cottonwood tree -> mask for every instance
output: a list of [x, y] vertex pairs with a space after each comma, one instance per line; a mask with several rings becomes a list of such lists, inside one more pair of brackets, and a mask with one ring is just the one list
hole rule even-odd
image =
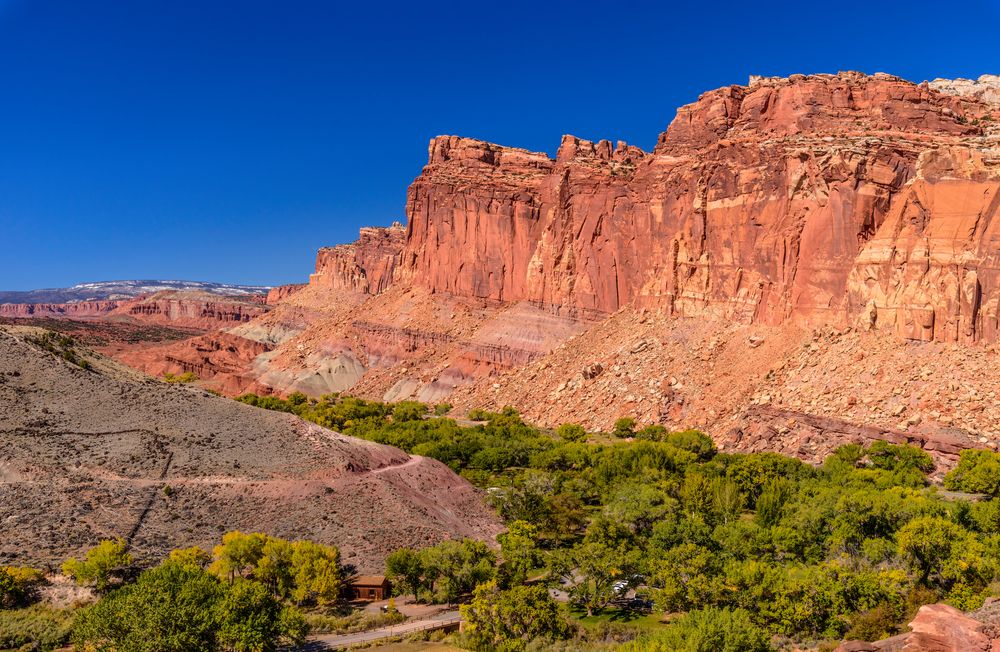
[[604, 609], [618, 597], [621, 588], [628, 588], [637, 581], [638, 552], [597, 542], [585, 542], [572, 549], [556, 551], [550, 563], [550, 569], [560, 586], [568, 591], [571, 602], [586, 610], [588, 616]]
[[491, 580], [495, 576], [496, 555], [484, 542], [468, 539], [460, 541], [447, 541], [419, 552], [425, 575], [425, 582], [433, 589], [433, 599], [438, 602], [454, 603], [462, 596], [471, 593], [478, 584]]
[[97, 603], [83, 611], [75, 624], [73, 637], [79, 647], [98, 652], [213, 652], [222, 650], [272, 652], [282, 645], [296, 645], [302, 643], [307, 629], [303, 617], [293, 608], [282, 605], [262, 583], [237, 578], [232, 584], [221, 581], [214, 575], [189, 563], [168, 561], [160, 566], [142, 573], [136, 582], [110, 592]]
[[486, 651], [517, 652], [525, 649], [529, 643], [540, 639], [551, 641], [569, 637], [570, 629], [565, 615], [543, 586], [517, 586], [507, 590], [500, 590], [496, 582], [492, 580], [477, 587], [472, 601], [460, 608], [464, 624], [464, 630], [473, 649]]
[[520, 584], [527, 580], [529, 572], [542, 564], [542, 554], [537, 544], [538, 532], [538, 527], [524, 521], [513, 521], [505, 533], [498, 535], [497, 540], [500, 545], [503, 562], [502, 567], [508, 584], [513, 585]]
[[424, 587], [424, 568], [419, 554], [414, 549], [405, 548], [394, 551], [386, 559], [386, 576], [392, 583], [398, 593], [410, 593], [414, 596], [414, 600], [418, 600], [418, 595]]
[[72, 558], [66, 561], [62, 566], [63, 573], [82, 585], [92, 585], [99, 592], [106, 591], [117, 573], [132, 564], [132, 557], [127, 551], [127, 546], [125, 541], [121, 538], [113, 540], [103, 540], [96, 546], [87, 551], [83, 560]]

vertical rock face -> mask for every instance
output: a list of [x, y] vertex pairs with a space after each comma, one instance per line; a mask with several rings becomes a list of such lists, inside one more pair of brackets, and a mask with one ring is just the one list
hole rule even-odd
[[22, 318], [39, 317], [54, 317], [87, 318], [104, 316], [118, 308], [124, 302], [116, 300], [102, 300], [98, 301], [81, 301], [73, 303], [8, 303], [0, 304], [0, 317]]
[[14, 304], [0, 304], [0, 317], [25, 318], [47, 318], [92, 319], [126, 317], [140, 323], [168, 325], [208, 330], [247, 322], [267, 312], [268, 308], [264, 303], [263, 297], [255, 295], [222, 296], [208, 292], [168, 290], [138, 297], [112, 300], [79, 301], [70, 303]]
[[980, 153], [963, 148], [944, 148], [925, 152], [918, 159], [916, 178], [896, 198], [883, 226], [862, 250], [849, 278], [850, 306], [867, 326], [888, 326], [902, 337], [911, 340], [972, 342], [977, 340], [996, 341], [1000, 287], [998, 268], [1000, 247], [1000, 183]]
[[339, 289], [344, 289], [363, 294], [376, 294], [386, 289], [391, 282], [404, 241], [406, 230], [397, 222], [387, 228], [369, 227], [360, 229], [359, 239], [354, 243], [320, 249], [317, 255], [316, 270], [310, 277], [309, 285]]
[[220, 297], [198, 292], [179, 292], [167, 291], [148, 296], [122, 302], [110, 315], [125, 315], [143, 323], [168, 324], [209, 330], [215, 328], [229, 327], [247, 322], [269, 311], [262, 297]]
[[997, 112], [976, 98], [948, 95], [889, 76], [846, 73], [777, 79], [755, 78], [750, 84], [711, 91], [680, 111], [651, 154], [626, 145], [564, 137], [556, 158], [452, 136], [432, 140], [428, 164], [408, 192], [409, 225], [398, 278], [437, 291], [504, 302], [525, 301], [582, 315], [602, 315], [629, 303], [680, 315], [706, 315], [772, 324], [787, 322], [849, 324], [860, 318], [909, 338], [954, 340], [996, 337], [996, 312], [992, 225], [998, 184], [994, 146], [981, 127]]
[[268, 292], [265, 299], [265, 304], [271, 306], [275, 305], [283, 301], [307, 286], [307, 284], [289, 284], [271, 288]]

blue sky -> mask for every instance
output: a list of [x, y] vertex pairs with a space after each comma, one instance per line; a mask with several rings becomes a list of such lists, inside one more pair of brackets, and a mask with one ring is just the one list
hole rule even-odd
[[750, 74], [781, 75], [854, 69], [889, 72], [914, 80], [1000, 72], [1000, 0], [951, 4], [914, 2], [758, 3], [577, 2], [466, 1], [453, 3], [131, 0], [0, 0], [0, 289], [26, 289], [123, 278], [174, 278], [267, 284], [303, 281], [311, 269], [316, 248], [354, 239], [358, 227], [403, 220], [406, 187], [426, 161], [428, 139], [437, 134], [458, 134], [553, 153], [564, 132], [592, 139], [621, 139], [649, 149], [679, 107], [707, 89], [745, 81]]

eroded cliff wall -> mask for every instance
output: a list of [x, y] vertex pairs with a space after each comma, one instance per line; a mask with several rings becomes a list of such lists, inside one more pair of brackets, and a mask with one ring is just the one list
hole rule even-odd
[[999, 288], [995, 272], [994, 218], [998, 186], [997, 138], [990, 128], [1000, 112], [977, 96], [948, 95], [889, 75], [844, 74], [752, 79], [749, 85], [718, 89], [681, 108], [651, 154], [626, 145], [564, 137], [556, 157], [450, 136], [436, 138], [430, 143], [428, 165], [408, 190], [408, 226], [396, 281], [450, 294], [504, 302], [528, 301], [563, 313], [597, 317], [631, 304], [675, 315], [703, 315], [769, 324], [861, 324], [888, 328], [909, 339], [972, 340], [996, 338]]
[[317, 255], [315, 271], [310, 277], [309, 285], [338, 289], [343, 289], [366, 294], [376, 294], [385, 290], [392, 281], [404, 242], [406, 230], [397, 222], [388, 228], [366, 227], [361, 229], [358, 240], [354, 243], [322, 248]]

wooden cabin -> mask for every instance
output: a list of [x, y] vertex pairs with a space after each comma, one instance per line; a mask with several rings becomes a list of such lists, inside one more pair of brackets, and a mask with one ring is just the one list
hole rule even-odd
[[362, 575], [351, 580], [348, 586], [348, 595], [350, 600], [375, 601], [383, 600], [390, 597], [391, 593], [391, 584], [384, 576], [376, 575]]

